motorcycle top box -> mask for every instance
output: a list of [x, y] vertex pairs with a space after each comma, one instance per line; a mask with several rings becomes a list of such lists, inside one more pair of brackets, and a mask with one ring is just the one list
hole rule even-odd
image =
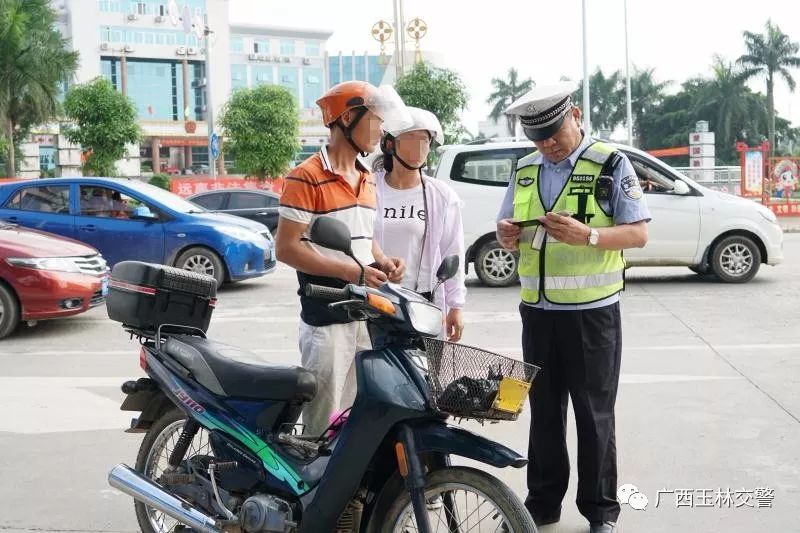
[[213, 277], [167, 266], [131, 261], [117, 263], [112, 271], [107, 302], [108, 316], [113, 320], [139, 330], [157, 332], [162, 325], [182, 326], [207, 331], [216, 301], [217, 284]]

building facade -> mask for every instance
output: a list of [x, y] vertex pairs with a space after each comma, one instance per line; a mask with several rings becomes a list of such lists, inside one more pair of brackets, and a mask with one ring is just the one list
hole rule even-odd
[[[58, 16], [58, 28], [80, 55], [80, 65], [72, 84], [83, 83], [102, 76], [131, 99], [136, 107], [142, 132], [142, 143], [128, 147], [127, 156], [116, 164], [121, 175], [135, 176], [159, 171], [202, 174], [208, 172], [208, 106], [212, 106], [215, 119], [234, 90], [272, 83], [286, 88], [296, 97], [300, 110], [299, 161], [317, 151], [328, 139], [329, 132], [323, 125], [315, 102], [328, 88], [342, 81], [361, 80], [376, 84], [393, 83], [395, 70], [392, 57], [363, 54], [328, 54], [327, 43], [332, 31], [232, 23], [228, 19], [229, 0], [176, 0], [180, 17], [173, 17], [169, 11], [170, 0], [50, 0]], [[23, 147], [22, 175], [33, 177], [48, 173], [58, 175], [80, 174], [81, 150], [65, 140], [57, 123], [39, 127]], [[212, 33], [208, 44], [202, 33], [205, 19]], [[210, 47], [210, 77], [206, 71], [206, 44]], [[216, 162], [219, 173], [225, 173], [223, 153]], [[205, 84], [211, 84], [211, 102], [206, 101]]]

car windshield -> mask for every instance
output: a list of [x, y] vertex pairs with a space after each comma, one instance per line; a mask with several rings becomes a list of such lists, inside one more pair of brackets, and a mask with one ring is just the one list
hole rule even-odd
[[128, 187], [146, 197], [145, 199], [150, 199], [173, 211], [189, 214], [207, 212], [207, 210], [200, 206], [190, 202], [173, 193], [149, 184], [141, 183], [130, 184], [126, 183]]

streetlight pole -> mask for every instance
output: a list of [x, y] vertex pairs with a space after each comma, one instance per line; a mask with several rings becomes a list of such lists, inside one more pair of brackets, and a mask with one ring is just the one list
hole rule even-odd
[[630, 73], [629, 49], [628, 28], [628, 19], [627, 0], [623, 0], [624, 6], [625, 41], [626, 80], [626, 111], [627, 123], [628, 145], [633, 146], [633, 133], [632, 110], [631, 80]]
[[588, 62], [587, 20], [586, 5], [586, 0], [582, 0], [583, 43], [583, 124], [585, 135], [591, 135], [591, 120], [590, 116], [591, 110]]
[[205, 57], [205, 85], [206, 107], [206, 115], [208, 131], [208, 148], [209, 176], [216, 181], [217, 175], [215, 161], [212, 148], [212, 138], [214, 134], [214, 127], [213, 106], [211, 88], [211, 31], [208, 24], [208, 14], [205, 14], [204, 19]]
[[403, 60], [401, 46], [402, 46], [401, 41], [404, 38], [401, 17], [400, 13], [399, 0], [394, 0], [393, 3], [394, 10], [395, 50], [395, 56], [396, 78], [398, 79], [402, 77], [403, 73]]

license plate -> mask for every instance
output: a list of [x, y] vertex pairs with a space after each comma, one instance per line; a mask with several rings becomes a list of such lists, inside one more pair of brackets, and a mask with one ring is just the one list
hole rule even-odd
[[101, 293], [104, 297], [108, 295], [108, 289], [109, 279], [110, 278], [106, 277], [101, 280]]

